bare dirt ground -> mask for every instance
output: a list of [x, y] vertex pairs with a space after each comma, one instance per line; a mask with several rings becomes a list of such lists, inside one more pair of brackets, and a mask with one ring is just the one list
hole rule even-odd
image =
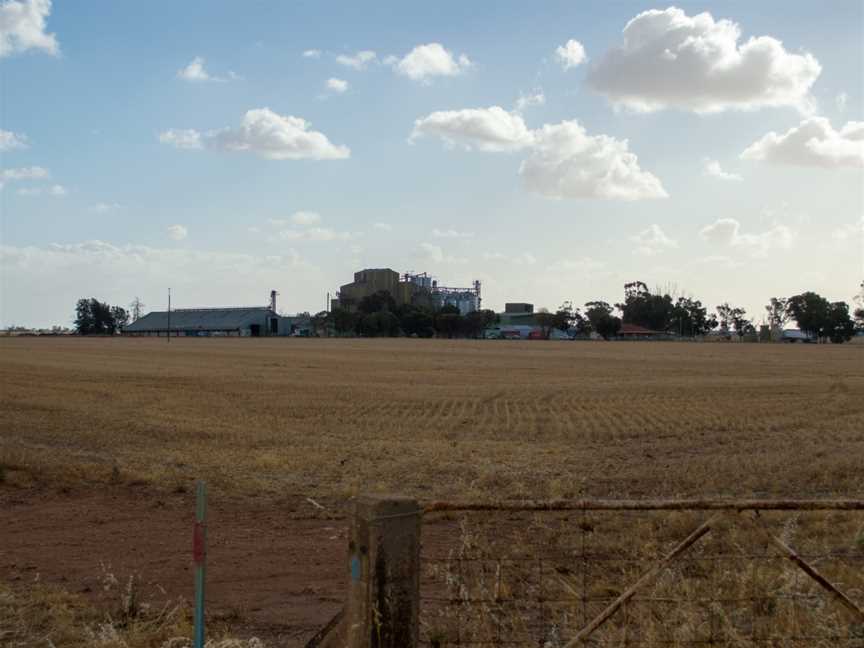
[[[26, 587], [36, 581], [81, 594], [108, 611], [112, 606], [103, 589], [106, 577], [115, 576], [123, 586], [131, 574], [140, 578], [143, 601], [159, 606], [179, 598], [192, 599], [191, 531], [194, 512], [194, 494], [159, 494], [143, 488], [120, 486], [112, 488], [78, 490], [62, 493], [50, 490], [0, 491], [0, 577], [17, 587]], [[227, 499], [216, 496], [210, 500], [208, 534], [208, 616], [228, 622], [236, 636], [263, 638], [271, 646], [300, 647], [340, 609], [343, 598], [347, 526], [339, 511], [327, 504], [335, 519], [331, 519], [301, 498], [259, 503], [248, 500]]]

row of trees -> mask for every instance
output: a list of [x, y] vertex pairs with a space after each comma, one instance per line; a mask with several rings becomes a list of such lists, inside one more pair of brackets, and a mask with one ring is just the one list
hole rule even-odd
[[356, 312], [340, 307], [318, 313], [311, 318], [315, 330], [330, 329], [340, 336], [356, 334], [368, 337], [389, 337], [401, 335], [429, 338], [436, 335], [449, 338], [460, 337], [481, 337], [484, 330], [498, 321], [497, 315], [492, 310], [482, 310], [462, 315], [457, 307], [448, 304], [436, 310], [414, 305], [397, 305], [391, 295], [384, 290], [360, 299]]
[[[556, 328], [586, 335], [594, 332], [607, 339], [618, 334], [623, 324], [634, 324], [653, 331], [689, 337], [701, 336], [715, 330], [741, 338], [757, 333], [753, 319], [748, 317], [746, 309], [725, 303], [716, 307], [713, 314], [698, 300], [688, 296], [673, 297], [668, 291], [651, 292], [643, 281], [625, 284], [624, 301], [613, 306], [603, 301], [592, 301], [585, 304], [584, 311], [566, 301], [555, 313], [541, 312], [537, 317], [545, 338]], [[813, 292], [807, 292], [788, 298], [773, 297], [765, 308], [768, 331], [771, 336], [782, 330], [790, 321], [794, 321], [802, 331], [817, 339], [841, 343], [850, 340], [856, 329], [864, 330], [864, 281], [857, 299], [858, 306], [850, 317], [850, 306], [845, 302], [832, 302]]]

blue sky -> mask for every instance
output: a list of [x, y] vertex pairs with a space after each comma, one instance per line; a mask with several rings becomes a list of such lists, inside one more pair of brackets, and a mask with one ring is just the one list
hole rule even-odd
[[623, 282], [637, 279], [698, 297], [711, 306], [724, 301], [744, 305], [758, 321], [769, 297], [811, 290], [849, 301], [864, 275], [864, 61], [864, 9], [860, 2], [683, 2], [676, 6], [629, 2], [468, 3], [164, 2], [140, 3], [0, 0], [2, 190], [0, 194], [0, 324], [69, 324], [76, 298], [86, 295], [125, 305], [137, 294], [150, 308], [162, 308], [170, 285], [180, 306], [264, 304], [271, 287], [280, 291], [283, 311], [320, 310], [331, 292], [363, 266], [430, 272], [447, 286], [483, 279], [487, 307], [520, 300], [552, 308], [564, 301], [620, 300]]

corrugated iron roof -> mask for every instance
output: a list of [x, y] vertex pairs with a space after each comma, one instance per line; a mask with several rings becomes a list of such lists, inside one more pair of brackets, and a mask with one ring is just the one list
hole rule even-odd
[[[171, 330], [235, 330], [247, 328], [252, 324], [265, 324], [267, 316], [276, 316], [269, 308], [261, 307], [242, 308], [184, 309], [171, 311], [170, 322]], [[124, 328], [127, 332], [162, 330], [168, 330], [168, 311], [156, 311], [148, 314]]]
[[659, 335], [663, 333], [651, 330], [635, 324], [623, 323], [619, 332], [619, 335]]

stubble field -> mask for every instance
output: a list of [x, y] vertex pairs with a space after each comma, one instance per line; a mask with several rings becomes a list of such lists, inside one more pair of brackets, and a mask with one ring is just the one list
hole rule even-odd
[[[267, 646], [301, 646], [339, 608], [344, 594], [345, 499], [356, 493], [386, 491], [432, 500], [734, 496], [795, 497], [864, 497], [864, 347], [727, 344], [384, 340], [74, 339], [0, 338], [0, 645], [19, 647], [50, 637], [55, 645], [139, 648], [188, 645], [190, 609], [178, 600], [192, 598], [188, 551], [193, 481], [206, 478], [211, 488], [209, 611], [213, 636], [264, 637]], [[423, 549], [436, 555], [502, 541], [511, 552], [589, 533], [609, 551], [618, 546], [648, 561], [690, 531], [698, 516], [635, 520], [622, 518], [577, 525], [564, 521], [556, 533], [530, 517], [501, 519], [430, 518]], [[819, 555], [859, 555], [864, 545], [860, 515], [777, 518], [778, 530]], [[714, 594], [752, 597], [756, 585], [770, 597], [813, 597], [815, 588], [791, 568], [755, 569], [741, 562]], [[858, 631], [820, 598], [804, 612], [817, 618], [827, 642], [806, 641], [788, 646], [830, 646]], [[652, 594], [667, 602], [707, 583], [696, 562], [668, 573]], [[864, 603], [861, 564], [848, 558], [822, 567]], [[709, 613], [711, 634], [721, 620], [738, 646], [757, 626], [722, 611]], [[784, 637], [801, 635], [800, 612], [778, 607], [770, 630]], [[594, 594], [613, 597], [639, 570], [613, 577], [606, 562]], [[682, 612], [674, 627], [698, 634], [708, 627], [699, 610]], [[639, 632], [665, 632], [672, 625], [645, 614]], [[728, 544], [745, 553], [755, 539], [746, 533]], [[605, 645], [620, 645], [623, 626], [611, 629]], [[142, 606], [129, 610], [130, 590]]]
[[425, 499], [534, 498], [538, 497], [745, 494], [795, 495], [864, 493], [864, 348], [859, 346], [383, 340], [233, 340], [53, 339], [0, 339], [0, 458], [8, 484], [139, 482], [170, 490], [204, 477], [217, 489], [237, 495], [342, 497], [361, 491], [398, 491]]

